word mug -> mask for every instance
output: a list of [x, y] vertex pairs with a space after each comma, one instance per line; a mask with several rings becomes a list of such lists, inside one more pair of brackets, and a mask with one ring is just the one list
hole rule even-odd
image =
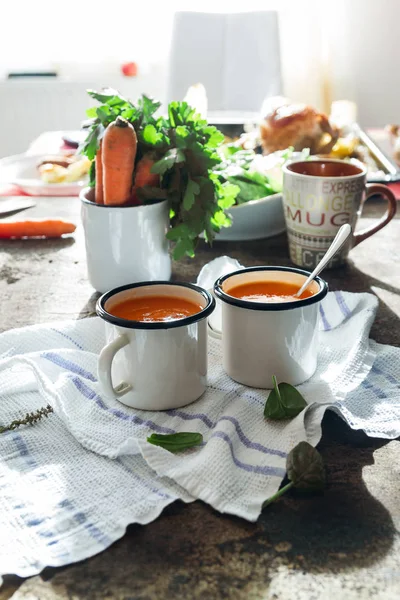
[[351, 248], [357, 245], [387, 225], [396, 213], [396, 200], [392, 191], [386, 185], [366, 183], [367, 171], [363, 164], [330, 159], [314, 159], [306, 161], [290, 162], [283, 167], [284, 180], [283, 185], [283, 203], [288, 236], [290, 258], [294, 264], [312, 270], [324, 256], [341, 226], [346, 223], [350, 224], [354, 233], [357, 220], [360, 215], [365, 201], [372, 196], [379, 195], [386, 198], [388, 205], [385, 215], [370, 227], [354, 234], [327, 266], [333, 267], [344, 263]]

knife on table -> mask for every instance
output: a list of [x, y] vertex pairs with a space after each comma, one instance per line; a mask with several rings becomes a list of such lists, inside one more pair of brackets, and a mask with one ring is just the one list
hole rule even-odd
[[5, 197], [0, 199], [0, 218], [9, 216], [13, 214], [27, 209], [36, 206], [36, 202], [32, 199], [27, 197]]

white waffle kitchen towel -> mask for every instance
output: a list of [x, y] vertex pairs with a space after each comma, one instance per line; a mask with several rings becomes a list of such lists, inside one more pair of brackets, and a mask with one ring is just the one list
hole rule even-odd
[[[267, 392], [236, 384], [222, 371], [220, 342], [209, 340], [209, 385], [206, 393], [193, 405], [161, 413], [138, 411], [104, 398], [96, 374], [97, 356], [105, 342], [103, 322], [98, 318], [38, 326], [8, 331], [0, 336], [0, 425], [50, 403], [56, 412], [32, 427], [26, 426], [0, 435], [0, 574], [13, 573], [24, 577], [39, 573], [45, 566], [60, 566], [89, 557], [103, 550], [123, 535], [129, 523], [145, 524], [155, 519], [166, 506], [177, 499], [189, 502], [199, 498], [219, 510], [253, 521], [258, 518], [263, 501], [277, 490], [284, 476], [287, 453], [302, 439], [316, 445], [321, 435], [321, 421], [326, 408], [332, 409], [343, 417], [352, 428], [364, 430], [368, 435], [392, 438], [400, 436], [400, 349], [373, 343], [368, 338], [378, 301], [371, 294], [329, 293], [322, 304], [318, 370], [312, 379], [299, 387], [310, 406], [291, 422], [269, 422], [262, 417]], [[153, 432], [169, 433], [178, 431], [198, 431], [204, 435], [204, 445], [176, 455], [147, 443], [145, 438]]]

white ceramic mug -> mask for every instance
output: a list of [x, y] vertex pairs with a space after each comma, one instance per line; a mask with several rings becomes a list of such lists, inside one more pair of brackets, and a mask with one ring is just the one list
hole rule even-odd
[[314, 374], [317, 364], [319, 307], [328, 290], [327, 282], [317, 277], [309, 288], [315, 293], [307, 298], [291, 302], [271, 303], [263, 303], [244, 300], [231, 296], [228, 292], [235, 287], [246, 283], [268, 281], [284, 281], [292, 283], [300, 288], [309, 274], [305, 271], [287, 267], [265, 267], [261, 266], [242, 269], [219, 278], [214, 284], [214, 293], [222, 302], [222, 332], [209, 331], [216, 337], [222, 337], [223, 366], [225, 371], [233, 380], [251, 387], [271, 389], [272, 385], [272, 375], [276, 376], [278, 381], [297, 385], [307, 380]]
[[383, 196], [387, 201], [387, 211], [379, 220], [364, 230], [353, 234], [352, 238], [335, 255], [328, 265], [332, 267], [340, 265], [346, 260], [349, 250], [386, 226], [395, 215], [397, 206], [394, 194], [387, 186], [380, 184], [366, 184], [367, 170], [364, 164], [331, 159], [314, 158], [311, 160], [290, 162], [283, 166], [283, 204], [288, 236], [290, 258], [294, 264], [312, 270], [320, 261], [328, 249], [341, 226], [346, 223], [350, 224], [354, 232], [365, 201], [375, 195]]
[[93, 203], [94, 193], [93, 188], [85, 188], [80, 195], [82, 206], [81, 214], [84, 230], [89, 283], [98, 291], [102, 293], [119, 286], [134, 282], [160, 280], [168, 280], [171, 275], [171, 261], [168, 242], [166, 236], [169, 226], [169, 209], [167, 200], [156, 203], [138, 206], [110, 206]]
[[[166, 282], [145, 282], [120, 287], [106, 293], [98, 300], [96, 308], [98, 315], [106, 322], [106, 335], [107, 343], [100, 355], [98, 365], [98, 376], [105, 395], [116, 399], [130, 407], [151, 410], [165, 410], [184, 406], [194, 401], [202, 395], [206, 388], [207, 364], [207, 318], [215, 308], [215, 301], [210, 293], [193, 284]], [[116, 304], [133, 297], [150, 295], [163, 296], [174, 296], [186, 299], [202, 307], [198, 313], [182, 319], [166, 322], [142, 322], [126, 320], [112, 315], [112, 309]]]

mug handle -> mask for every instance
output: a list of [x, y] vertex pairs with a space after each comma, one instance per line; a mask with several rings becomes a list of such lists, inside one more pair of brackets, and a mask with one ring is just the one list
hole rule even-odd
[[103, 348], [100, 354], [98, 362], [98, 378], [103, 389], [106, 395], [111, 398], [118, 398], [124, 395], [133, 388], [131, 385], [125, 382], [122, 382], [115, 387], [113, 386], [111, 372], [112, 362], [117, 352], [124, 347], [129, 344], [129, 338], [125, 335], [119, 335], [119, 336]]
[[[222, 339], [222, 331], [214, 329], [210, 324], [209, 318], [208, 320], [207, 318], [208, 333], [211, 337], [215, 339], [220, 340]], [[215, 296], [214, 291], [211, 287], [208, 291], [214, 298], [217, 303], [217, 299]]]
[[222, 338], [222, 332], [214, 329], [215, 328], [212, 328], [209, 322], [209, 320], [207, 324], [208, 326], [208, 332], [210, 336], [211, 337], [215, 339], [221, 340]]
[[381, 229], [390, 222], [396, 213], [397, 207], [396, 199], [392, 191], [386, 186], [382, 184], [366, 184], [366, 194], [365, 199], [362, 205], [373, 195], [380, 195], [386, 198], [388, 204], [386, 212], [376, 224], [353, 235], [353, 248]]

